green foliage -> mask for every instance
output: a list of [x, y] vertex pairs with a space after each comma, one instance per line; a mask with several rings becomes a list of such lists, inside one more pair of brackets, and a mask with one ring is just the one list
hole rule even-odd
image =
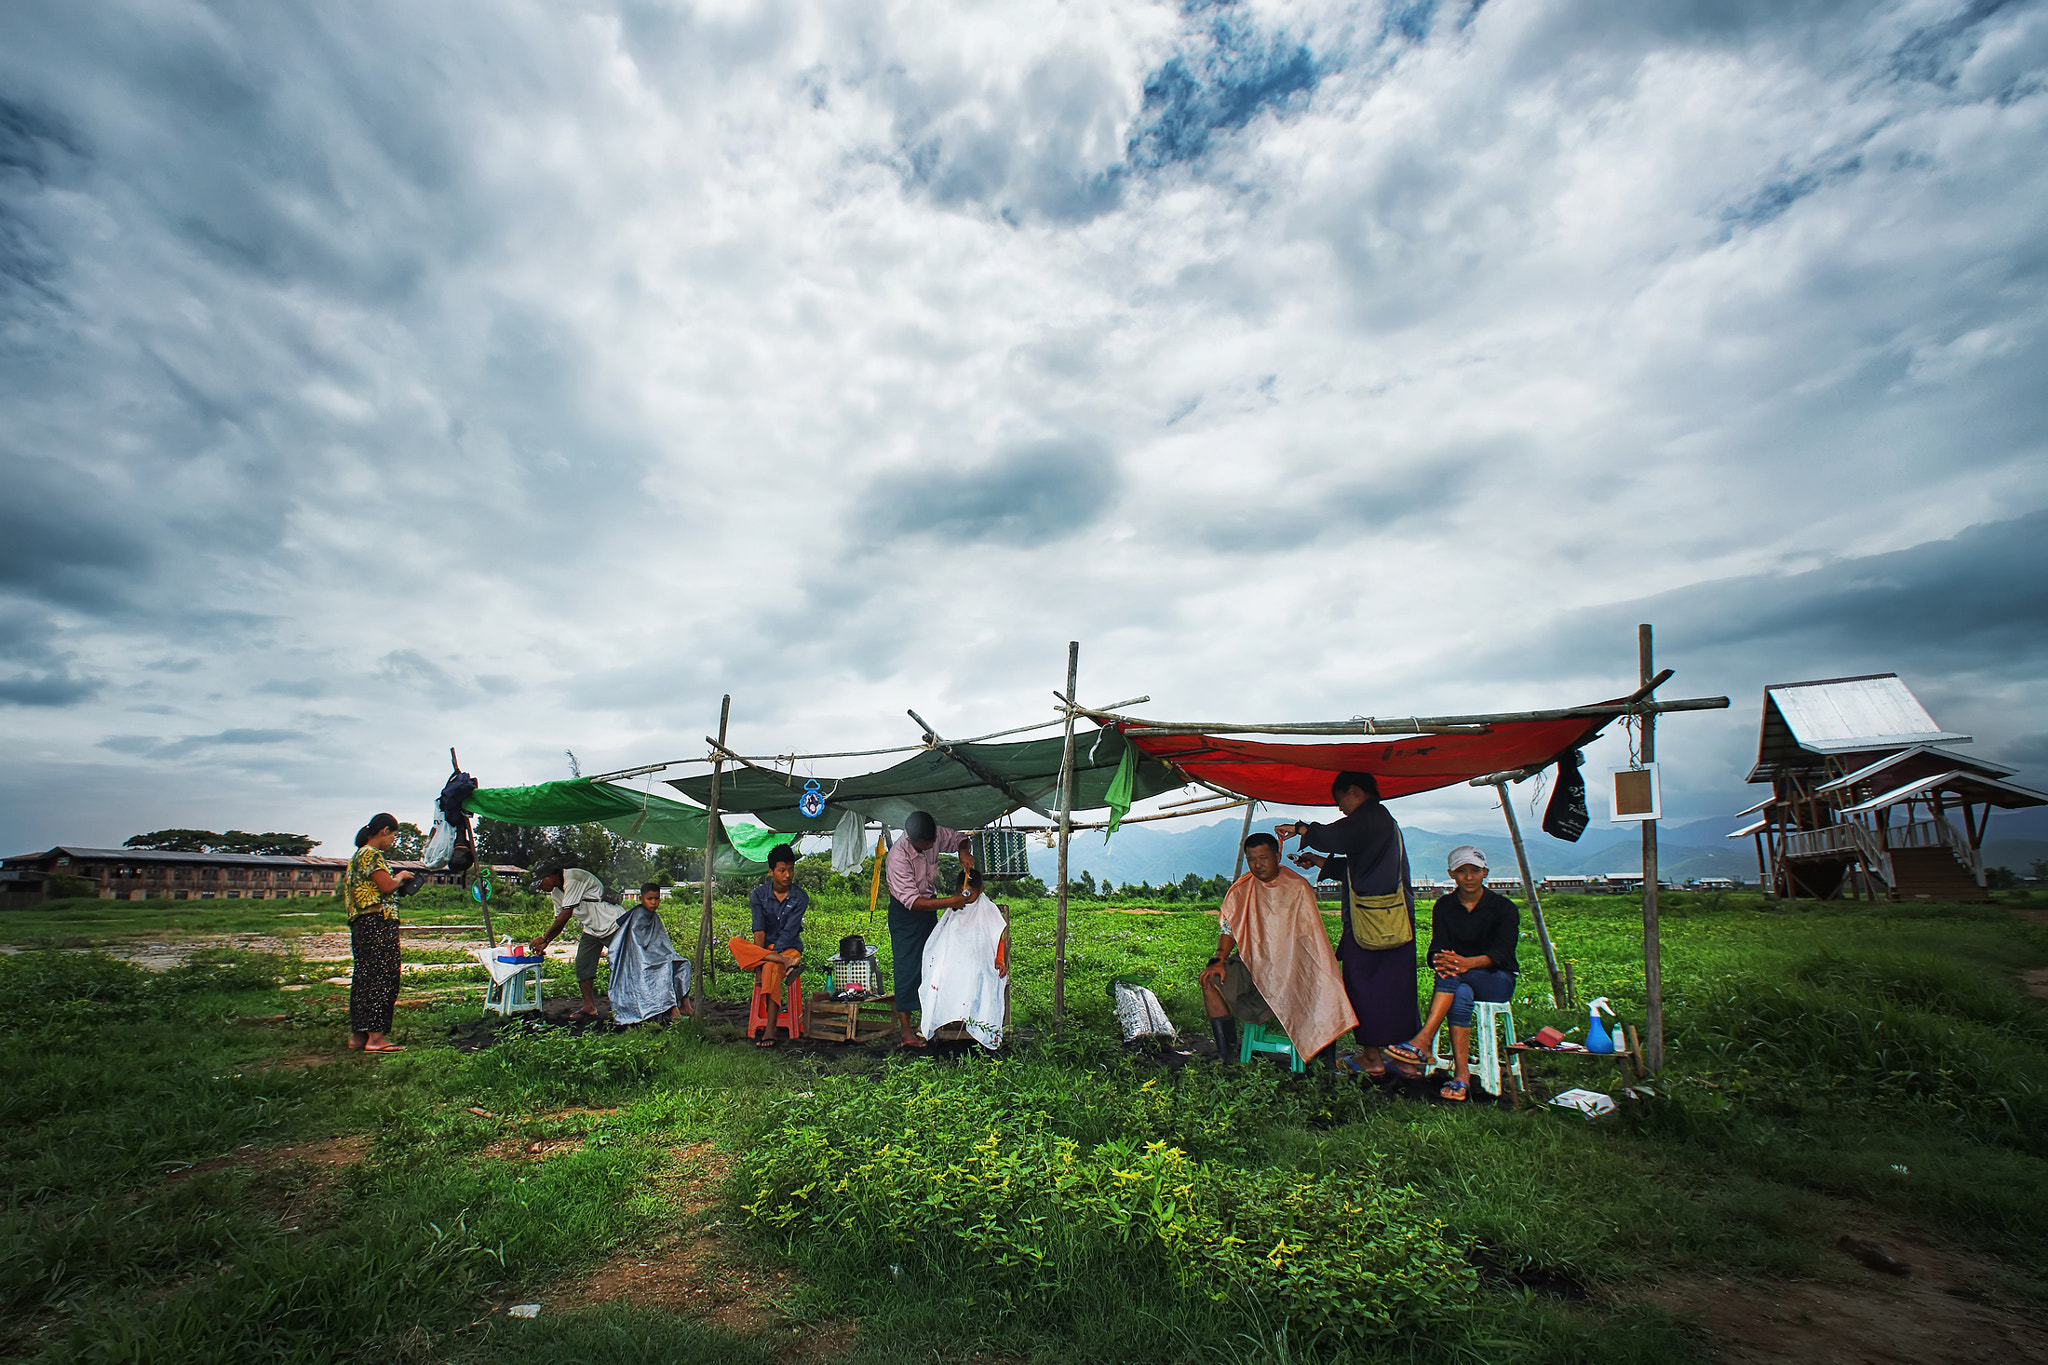
[[257, 834], [234, 830], [218, 833], [206, 830], [167, 829], [134, 836], [124, 841], [122, 847], [146, 850], [288, 856], [304, 856], [321, 842], [305, 835], [277, 832]]
[[[1415, 1195], [1352, 1171], [1313, 1174], [1235, 1165], [1222, 1159], [1256, 1130], [1227, 1091], [1198, 1082], [1184, 1089], [1127, 1074], [1093, 1085], [1063, 1068], [995, 1061], [939, 1072], [928, 1066], [893, 1069], [875, 1082], [829, 1080], [789, 1104], [782, 1123], [743, 1159], [744, 1214], [798, 1262], [854, 1280], [885, 1261], [902, 1268], [904, 1293], [949, 1295], [965, 1284], [992, 1325], [1060, 1338], [1071, 1334], [1074, 1299], [1091, 1300], [1087, 1286], [1113, 1285], [1124, 1312], [1201, 1318], [1233, 1333], [1278, 1314], [1303, 1340], [1350, 1346], [1390, 1334], [1423, 1332], [1468, 1311], [1477, 1287], [1463, 1244]], [[1276, 1091], [1248, 1076], [1250, 1094], [1272, 1102]]]
[[1985, 885], [1991, 889], [2010, 889], [2017, 885], [2018, 877], [2012, 869], [2004, 866], [1994, 866], [1985, 869]]

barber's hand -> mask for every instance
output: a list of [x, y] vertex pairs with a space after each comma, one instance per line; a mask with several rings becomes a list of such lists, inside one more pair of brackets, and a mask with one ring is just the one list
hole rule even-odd
[[1290, 860], [1296, 865], [1302, 867], [1311, 867], [1319, 869], [1325, 865], [1326, 859], [1322, 856], [1304, 851], [1291, 855]]
[[547, 944], [544, 939], [536, 939], [526, 945], [529, 951], [527, 955], [534, 956], [545, 956]]
[[965, 906], [968, 902], [968, 897], [963, 894], [957, 894], [947, 898], [947, 908], [960, 908]]

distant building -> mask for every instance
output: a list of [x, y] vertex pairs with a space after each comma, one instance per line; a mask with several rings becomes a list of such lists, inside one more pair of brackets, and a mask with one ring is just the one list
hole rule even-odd
[[1774, 685], [1765, 689], [1757, 762], [1747, 780], [1771, 785], [1771, 794], [1740, 813], [1759, 817], [1726, 837], [1755, 839], [1766, 894], [1789, 897], [1988, 900], [1981, 850], [1991, 810], [2048, 805], [2048, 796], [2007, 781], [2015, 770], [1957, 752], [1952, 745], [1970, 742], [1970, 737], [1943, 731], [1896, 673]]
[[[0, 908], [24, 907], [61, 894], [95, 895], [103, 899], [288, 899], [335, 895], [347, 860], [312, 856], [243, 855], [60, 846], [44, 852], [0, 859]], [[430, 871], [418, 862], [393, 861], [393, 870], [411, 870], [432, 884], [457, 884], [462, 879], [445, 871]], [[492, 867], [500, 878], [524, 878], [525, 869], [509, 865]], [[52, 884], [62, 888], [67, 879], [79, 884], [75, 890], [51, 891]]]

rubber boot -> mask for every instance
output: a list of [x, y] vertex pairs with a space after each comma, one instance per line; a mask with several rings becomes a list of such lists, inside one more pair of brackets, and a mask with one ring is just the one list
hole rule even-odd
[[1227, 1016], [1212, 1017], [1210, 1021], [1218, 1052], [1218, 1061], [1233, 1063], [1238, 1061], [1240, 1045], [1235, 1017]]

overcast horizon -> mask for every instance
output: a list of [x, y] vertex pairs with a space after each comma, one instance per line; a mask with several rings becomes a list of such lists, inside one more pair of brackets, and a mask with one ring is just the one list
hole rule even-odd
[[[334, 855], [373, 810], [425, 824], [452, 746], [486, 786], [700, 755], [730, 692], [734, 747], [755, 754], [915, 743], [910, 707], [953, 737], [1049, 719], [1070, 639], [1081, 641], [1081, 699], [1180, 720], [1290, 721], [1570, 706], [1634, 688], [1636, 622], [1654, 622], [1669, 696], [1729, 695], [1733, 706], [1660, 724], [1667, 816], [1692, 821], [1742, 808], [1765, 683], [1897, 671], [1943, 726], [2048, 787], [2048, 311], [2048, 3], [1230, 3], [1053, 5], [535, 3], [302, 7], [116, 0], [12, 10], [0, 58], [0, 451], [12, 511], [0, 552], [0, 854], [178, 827], [306, 831]], [[1490, 797], [1457, 789], [1401, 801], [1404, 824], [1491, 829]], [[1595, 774], [1626, 757], [1612, 737], [1588, 755]]]

